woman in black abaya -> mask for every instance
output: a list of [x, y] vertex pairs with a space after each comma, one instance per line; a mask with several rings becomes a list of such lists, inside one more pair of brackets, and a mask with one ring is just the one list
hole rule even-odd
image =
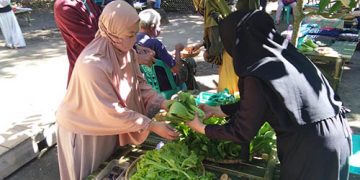
[[233, 58], [235, 72], [240, 78], [238, 84], [241, 98], [239, 102], [235, 104], [213, 107], [202, 105], [201, 106], [208, 116], [230, 116], [229, 122], [224, 125], [204, 125], [196, 118], [187, 124], [193, 129], [211, 138], [216, 139], [230, 140], [239, 143], [250, 142], [264, 122], [268, 121], [275, 131], [277, 136], [277, 150], [281, 166], [280, 172], [281, 179], [288, 180], [298, 179], [305, 180], [343, 180], [348, 179], [348, 158], [351, 153], [351, 141], [350, 131], [342, 104], [325, 78], [309, 59], [297, 51], [295, 47], [279, 35], [274, 28], [273, 19], [263, 11], [238, 11], [231, 14], [220, 23], [220, 34], [224, 47]]

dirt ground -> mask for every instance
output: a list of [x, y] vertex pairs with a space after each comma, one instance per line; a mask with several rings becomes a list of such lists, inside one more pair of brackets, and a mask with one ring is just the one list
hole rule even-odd
[[[56, 58], [56, 70], [60, 71], [60, 66], [67, 69], [65, 45], [54, 22], [52, 10], [34, 10], [31, 16], [31, 25], [29, 25], [23, 17], [17, 17], [27, 43], [27, 47], [23, 49], [12, 50], [4, 47], [4, 43], [2, 35], [0, 33], [0, 79], [7, 81], [18, 78], [19, 74], [22, 69], [28, 70], [27, 65], [43, 65], [47, 63], [52, 63]], [[167, 13], [171, 23], [162, 27], [162, 33], [160, 36], [169, 51], [173, 50], [176, 43], [180, 42], [189, 44], [202, 41], [202, 17], [196, 14]], [[354, 126], [360, 127], [360, 101], [356, 98], [360, 88], [358, 76], [359, 66], [359, 56], [356, 56], [344, 69], [343, 79], [339, 89], [339, 93], [346, 105], [350, 107], [353, 111], [348, 118], [352, 121]], [[217, 66], [207, 63], [202, 60], [202, 53], [194, 59], [198, 62], [197, 79], [201, 84], [201, 90], [215, 89], [217, 78]], [[276, 28], [280, 31], [285, 30], [287, 26], [283, 20], [282, 23]], [[273, 8], [268, 11], [273, 12], [274, 8], [271, 3], [267, 8]], [[56, 85], [63, 92], [63, 85]], [[62, 78], [58, 78], [57, 81], [66, 81]], [[61, 74], [65, 74], [67, 71], [61, 71]], [[14, 90], [7, 89], [8, 93]], [[20, 69], [17, 67], [22, 64]], [[32, 83], [33, 86], [38, 83]]]

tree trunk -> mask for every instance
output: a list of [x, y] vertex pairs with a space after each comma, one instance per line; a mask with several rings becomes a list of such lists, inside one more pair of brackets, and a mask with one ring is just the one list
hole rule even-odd
[[291, 41], [295, 47], [297, 47], [298, 39], [299, 32], [301, 23], [305, 16], [304, 12], [303, 11], [303, 4], [304, 4], [303, 0], [297, 0], [296, 10], [295, 11], [297, 12], [294, 12], [294, 19], [293, 26], [292, 39]]

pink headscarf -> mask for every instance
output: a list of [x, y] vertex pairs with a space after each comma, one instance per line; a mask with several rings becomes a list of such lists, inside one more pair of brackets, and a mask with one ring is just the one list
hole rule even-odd
[[129, 27], [135, 25], [139, 19], [136, 11], [124, 1], [113, 1], [107, 5], [103, 11], [99, 21], [99, 30], [95, 38], [83, 51], [80, 55], [77, 61], [64, 99], [57, 112], [57, 120], [59, 125], [76, 133], [88, 135], [110, 135], [119, 134], [120, 145], [131, 144], [138, 144], [143, 142], [149, 133], [147, 129], [150, 120], [146, 115], [152, 115], [159, 110], [160, 104], [165, 100], [159, 95], [147, 84], [140, 71], [136, 56], [133, 50], [125, 52], [123, 50], [133, 46], [134, 42], [128, 42], [126, 36], [129, 32]]

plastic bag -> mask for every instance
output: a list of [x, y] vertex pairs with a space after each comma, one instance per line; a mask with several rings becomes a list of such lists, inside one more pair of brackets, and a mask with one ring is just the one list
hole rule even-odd
[[239, 78], [235, 73], [231, 56], [225, 51], [224, 50], [223, 57], [223, 62], [221, 66], [219, 66], [219, 73], [218, 92], [225, 91], [223, 90], [228, 89], [231, 95], [232, 94], [239, 94], [238, 83]]

